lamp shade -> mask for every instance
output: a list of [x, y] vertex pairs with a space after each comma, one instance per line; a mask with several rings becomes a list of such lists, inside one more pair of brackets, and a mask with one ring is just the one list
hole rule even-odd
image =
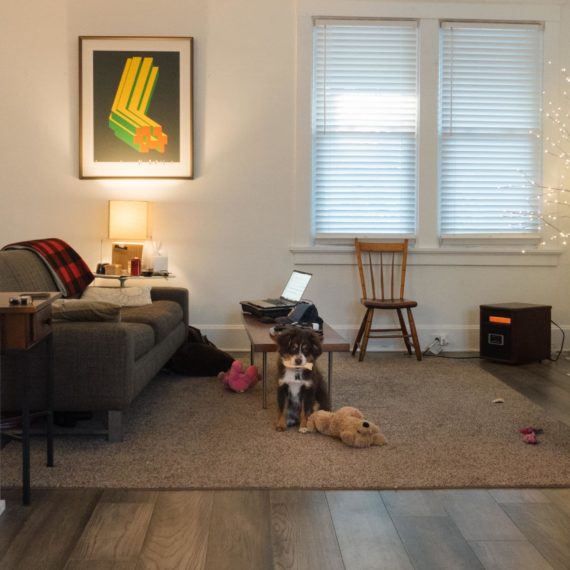
[[143, 241], [149, 238], [149, 234], [148, 230], [149, 224], [149, 219], [150, 203], [143, 201], [109, 201], [109, 239], [117, 241]]

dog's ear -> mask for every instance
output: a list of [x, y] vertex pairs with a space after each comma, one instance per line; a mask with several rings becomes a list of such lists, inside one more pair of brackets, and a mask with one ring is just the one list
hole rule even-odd
[[317, 333], [313, 332], [312, 331], [310, 340], [312, 347], [312, 352], [315, 357], [321, 356], [322, 352], [322, 342], [320, 337]]
[[280, 352], [286, 352], [290, 345], [292, 336], [295, 334], [295, 330], [286, 329], [279, 334], [276, 339], [277, 344]]

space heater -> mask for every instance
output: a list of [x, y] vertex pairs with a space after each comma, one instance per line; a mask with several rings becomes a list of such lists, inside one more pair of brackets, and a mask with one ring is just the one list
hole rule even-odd
[[551, 350], [551, 306], [517, 303], [480, 305], [480, 355], [485, 358], [496, 361], [514, 364], [526, 363], [550, 358]]

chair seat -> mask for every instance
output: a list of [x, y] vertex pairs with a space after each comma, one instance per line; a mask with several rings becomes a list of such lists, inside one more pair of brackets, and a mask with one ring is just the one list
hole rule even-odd
[[382, 300], [376, 299], [361, 299], [361, 304], [368, 308], [389, 309], [399, 309], [417, 307], [417, 302], [412, 300], [402, 299], [386, 299]]

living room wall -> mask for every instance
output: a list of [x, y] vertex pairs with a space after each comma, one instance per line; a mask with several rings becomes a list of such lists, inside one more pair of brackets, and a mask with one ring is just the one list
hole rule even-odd
[[[248, 341], [242, 328], [238, 300], [279, 293], [294, 264], [315, 274], [306, 295], [316, 303], [321, 314], [349, 340], [354, 336], [360, 319], [357, 276], [348, 247], [340, 246], [314, 248], [298, 236], [299, 220], [310, 207], [299, 187], [300, 148], [298, 133], [298, 21], [311, 2], [284, 0], [164, 0], [159, 3], [148, 0], [83, 0], [48, 0], [41, 2], [27, 0], [4, 7], [0, 27], [3, 40], [0, 61], [2, 91], [0, 112], [4, 135], [0, 144], [2, 170], [0, 224], [0, 243], [52, 236], [66, 240], [93, 266], [110, 257], [110, 243], [106, 238], [107, 202], [110, 198], [154, 201], [153, 238], [162, 242], [169, 257], [169, 269], [177, 276], [169, 283], [190, 288], [190, 319], [220, 346], [229, 349], [245, 349]], [[193, 36], [195, 44], [194, 94], [195, 180], [79, 180], [78, 171], [78, 37], [82, 35], [107, 36]], [[570, 302], [566, 293], [570, 277], [568, 253], [557, 255], [505, 253], [505, 248], [486, 254], [440, 253], [439, 247], [419, 245], [411, 260], [408, 295], [420, 301], [416, 319], [423, 347], [436, 332], [447, 332], [451, 349], [477, 348], [478, 310], [479, 304], [512, 301], [552, 304], [554, 320], [565, 328], [570, 327]], [[406, 5], [409, 12], [427, 3], [345, 0], [344, 9]], [[570, 14], [567, 6], [561, 6], [563, 30], [568, 30]], [[561, 55], [569, 53], [569, 33], [562, 33]], [[502, 2], [516, 13], [518, 4], [532, 6], [531, 1]], [[560, 336], [553, 333], [553, 345], [558, 347]], [[489, 5], [489, 18], [497, 10]], [[456, 1], [449, 6], [473, 3]]]

